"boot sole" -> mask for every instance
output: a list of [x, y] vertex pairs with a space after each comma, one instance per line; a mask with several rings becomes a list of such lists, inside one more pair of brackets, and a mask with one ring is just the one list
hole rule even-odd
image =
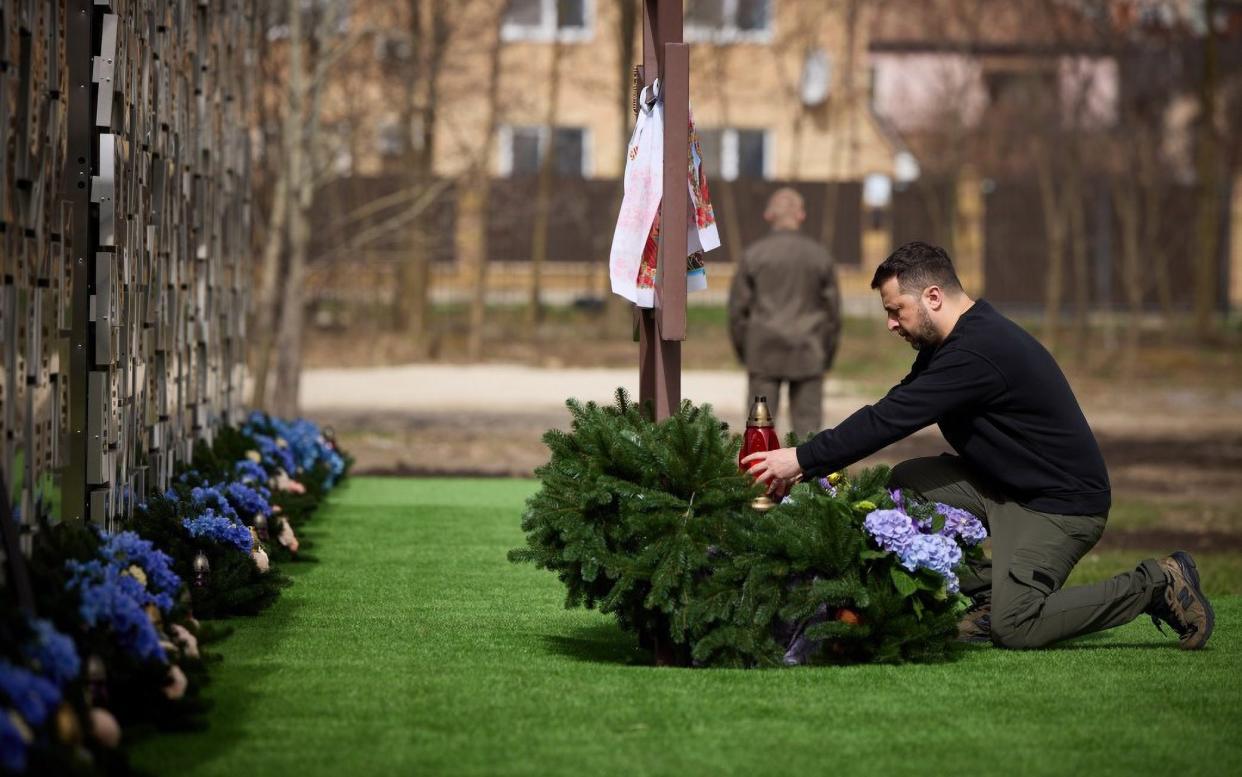
[[1191, 650], [1201, 648], [1207, 641], [1214, 629], [1214, 611], [1207, 597], [1202, 591], [1197, 567], [1192, 557], [1184, 551], [1178, 551], [1172, 555], [1186, 571], [1194, 592], [1205, 608], [1206, 626], [1200, 634], [1196, 634], [1197, 639], [1195, 644], [1178, 644], [1182, 649]]

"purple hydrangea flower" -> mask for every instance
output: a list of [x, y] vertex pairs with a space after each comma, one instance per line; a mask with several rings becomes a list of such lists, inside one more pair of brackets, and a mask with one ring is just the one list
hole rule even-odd
[[915, 538], [917, 533], [910, 517], [899, 510], [874, 510], [864, 519], [864, 527], [875, 540], [881, 549], [903, 555]]
[[905, 503], [903, 495], [900, 489], [890, 489], [889, 493], [891, 498], [895, 505], [896, 509], [905, 512]]
[[944, 536], [954, 538], [959, 540], [968, 546], [976, 545], [986, 539], [987, 532], [981, 521], [971, 513], [963, 509], [940, 503], [935, 503], [936, 510], [945, 517], [945, 523], [941, 532]]
[[918, 534], [901, 558], [902, 565], [908, 570], [913, 571], [919, 568], [931, 569], [946, 579], [950, 593], [956, 593], [959, 588], [959, 582], [954, 570], [962, 559], [962, 550], [952, 538], [938, 534]]

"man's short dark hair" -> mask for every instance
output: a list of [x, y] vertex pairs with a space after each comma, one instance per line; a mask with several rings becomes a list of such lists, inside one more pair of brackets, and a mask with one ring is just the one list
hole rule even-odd
[[943, 248], [919, 241], [903, 244], [878, 266], [871, 282], [871, 289], [877, 289], [890, 278], [896, 277], [902, 292], [918, 295], [929, 286], [935, 285], [950, 291], [962, 291], [962, 286], [949, 256]]

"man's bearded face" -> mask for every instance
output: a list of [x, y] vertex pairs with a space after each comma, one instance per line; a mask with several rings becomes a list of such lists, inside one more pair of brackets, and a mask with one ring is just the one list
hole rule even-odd
[[891, 278], [880, 285], [881, 299], [887, 315], [887, 328], [904, 339], [916, 350], [934, 347], [939, 343], [940, 338], [932, 322], [929, 311], [920, 297], [902, 291], [896, 278]]

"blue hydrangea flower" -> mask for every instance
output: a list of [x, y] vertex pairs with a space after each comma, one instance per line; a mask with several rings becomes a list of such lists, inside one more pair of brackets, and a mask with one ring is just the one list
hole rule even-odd
[[208, 509], [198, 516], [183, 519], [182, 524], [192, 538], [205, 537], [219, 543], [232, 545], [249, 555], [253, 546], [253, 538], [248, 527]]
[[259, 447], [260, 454], [264, 462], [273, 467], [279, 467], [291, 475], [295, 474], [297, 470], [293, 454], [287, 447], [280, 446], [272, 436], [258, 433], [252, 435]]
[[76, 678], [80, 671], [80, 662], [74, 642], [68, 637], [56, 630], [50, 621], [36, 618], [31, 620], [30, 624], [35, 634], [34, 639], [23, 645], [23, 652], [27, 659], [33, 662], [41, 674], [49, 679], [59, 688]]
[[224, 492], [230, 504], [234, 507], [237, 514], [252, 518], [259, 513], [271, 517], [272, 509], [268, 500], [270, 493], [265, 489], [256, 489], [239, 482], [233, 482], [224, 486]]
[[269, 480], [269, 475], [259, 463], [247, 458], [236, 462], [234, 468], [234, 473], [242, 483], [261, 486], [265, 485]]
[[218, 488], [214, 486], [200, 487], [192, 488], [191, 495], [191, 500], [194, 507], [200, 510], [210, 510], [232, 521], [239, 521], [239, 515], [224, 493]]
[[25, 772], [27, 764], [27, 743], [8, 715], [0, 714], [0, 769], [11, 773], [20, 774]]
[[167, 613], [172, 609], [175, 597], [181, 589], [181, 580], [172, 570], [172, 559], [166, 554], [155, 548], [153, 544], [133, 532], [126, 531], [110, 535], [101, 531], [101, 537], [104, 541], [99, 550], [99, 556], [115, 566], [122, 573], [132, 565], [136, 565], [142, 569], [147, 579], [146, 590], [143, 603], [154, 603], [162, 612]]
[[165, 663], [167, 658], [154, 627], [143, 608], [145, 604], [154, 602], [155, 598], [137, 579], [121, 572], [116, 566], [97, 560], [82, 562], [68, 559], [66, 566], [70, 573], [68, 589], [79, 593], [79, 614], [89, 627], [109, 627], [119, 643], [127, 652], [144, 660], [156, 659]]
[[5, 699], [31, 727], [40, 727], [61, 701], [60, 691], [52, 682], [30, 671], [0, 659], [0, 697]]

